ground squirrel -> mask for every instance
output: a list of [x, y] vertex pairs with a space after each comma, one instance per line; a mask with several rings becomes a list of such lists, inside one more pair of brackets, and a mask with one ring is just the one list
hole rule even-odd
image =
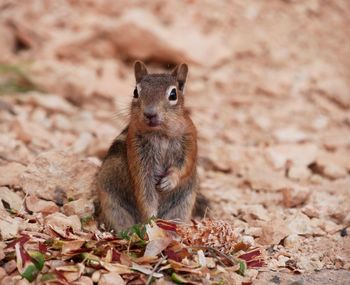
[[[100, 219], [108, 228], [118, 231], [131, 226], [136, 223], [144, 222], [153, 217], [168, 219], [179, 219], [183, 221], [190, 219], [193, 210], [199, 212], [208, 205], [202, 195], [197, 195], [198, 182], [196, 166], [197, 160], [197, 134], [195, 126], [184, 108], [184, 90], [188, 69], [186, 64], [178, 65], [170, 74], [149, 74], [144, 63], [137, 61], [134, 65], [136, 84], [130, 110], [130, 120], [128, 125], [114, 141], [108, 151], [107, 155], [97, 176], [98, 192], [100, 207]], [[194, 206], [196, 200], [198, 205]]]

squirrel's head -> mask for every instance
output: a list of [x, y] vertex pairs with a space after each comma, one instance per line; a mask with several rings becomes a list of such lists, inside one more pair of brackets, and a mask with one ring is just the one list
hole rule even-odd
[[158, 130], [168, 130], [181, 128], [181, 122], [184, 115], [184, 89], [188, 70], [188, 66], [185, 64], [178, 65], [171, 73], [165, 74], [149, 74], [145, 65], [145, 64], [140, 61], [135, 61], [134, 68], [136, 82], [136, 86], [133, 92], [133, 96], [131, 108], [131, 122], [136, 125], [141, 129], [146, 129], [147, 131]]

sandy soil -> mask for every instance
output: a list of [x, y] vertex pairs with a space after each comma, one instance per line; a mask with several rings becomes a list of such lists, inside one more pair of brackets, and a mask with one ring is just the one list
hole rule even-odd
[[[79, 155], [98, 165], [112, 140], [123, 128], [128, 120], [128, 108], [134, 84], [132, 61], [142, 58], [154, 72], [171, 69], [176, 63], [187, 62], [190, 68], [186, 94], [188, 108], [199, 132], [201, 190], [210, 198], [212, 207], [208, 213], [211, 217], [228, 221], [237, 228], [237, 232], [253, 245], [266, 249], [267, 271], [310, 274], [315, 270], [342, 269], [346, 271], [329, 271], [334, 284], [348, 284], [350, 268], [350, 58], [350, 2], [311, 0], [301, 2], [292, 0], [250, 1], [239, 0], [229, 1], [106, 1], [4, 1], [0, 2], [0, 166], [0, 185], [10, 189], [23, 198], [23, 171], [32, 164], [36, 157], [46, 151], [61, 150]], [[273, 277], [265, 273], [265, 285]], [[307, 284], [322, 284], [314, 278]], [[58, 202], [49, 195], [44, 199]]]

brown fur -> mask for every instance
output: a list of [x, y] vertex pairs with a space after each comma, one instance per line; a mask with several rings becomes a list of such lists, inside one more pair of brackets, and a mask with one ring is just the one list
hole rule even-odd
[[[168, 219], [179, 219], [185, 221], [190, 219], [196, 199], [198, 184], [196, 167], [197, 159], [197, 134], [194, 124], [184, 110], [184, 97], [183, 90], [188, 70], [187, 65], [181, 64], [170, 74], [148, 74], [146, 67], [142, 62], [136, 62], [134, 67], [138, 93], [138, 98], [133, 100], [129, 125], [115, 140], [110, 148], [97, 177], [100, 208], [100, 219], [110, 228], [118, 231], [139, 222], [144, 222], [152, 216]], [[177, 94], [177, 102], [169, 100], [167, 94], [174, 88], [168, 86], [175, 86]], [[150, 126], [151, 120], [146, 115], [147, 111], [156, 114], [155, 125]]]

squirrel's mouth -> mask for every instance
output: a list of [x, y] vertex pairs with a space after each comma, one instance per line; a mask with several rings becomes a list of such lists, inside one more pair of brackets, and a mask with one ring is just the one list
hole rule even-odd
[[145, 122], [148, 127], [155, 128], [160, 126], [161, 125], [161, 121], [157, 118], [152, 118], [150, 119], [146, 119]]
[[152, 128], [159, 127], [161, 123], [159, 122], [161, 121], [156, 121], [148, 120], [150, 121], [146, 122], [147, 126], [151, 127]]

